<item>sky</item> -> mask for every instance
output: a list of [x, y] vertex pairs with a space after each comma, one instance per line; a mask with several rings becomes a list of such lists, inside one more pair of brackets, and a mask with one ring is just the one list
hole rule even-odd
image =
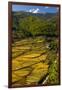
[[46, 6], [37, 6], [25, 5], [14, 5], [13, 3], [12, 7], [12, 11], [22, 11], [35, 13], [54, 13], [58, 12], [59, 8], [60, 7], [56, 7]]

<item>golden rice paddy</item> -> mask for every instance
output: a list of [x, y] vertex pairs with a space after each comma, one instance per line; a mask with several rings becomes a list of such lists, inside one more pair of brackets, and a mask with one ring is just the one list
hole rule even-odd
[[40, 79], [41, 79], [48, 73], [48, 69], [49, 65], [46, 63], [47, 55], [47, 50], [45, 45], [43, 45], [44, 40], [40, 39], [41, 40], [37, 39], [32, 40], [34, 39], [31, 40], [30, 38], [30, 40], [24, 39], [26, 40], [19, 41], [14, 43], [12, 47], [12, 85], [15, 86], [16, 85], [17, 86], [21, 85], [19, 86], [28, 85], [32, 85], [33, 83], [36, 84], [38, 83]]

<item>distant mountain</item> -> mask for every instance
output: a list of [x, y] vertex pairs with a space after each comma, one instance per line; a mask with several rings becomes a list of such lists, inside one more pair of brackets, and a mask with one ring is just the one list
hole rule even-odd
[[42, 13], [44, 12], [40, 13], [35, 13], [29, 12], [19, 11], [17, 12], [13, 12], [13, 16], [16, 16], [20, 18], [24, 18], [30, 16], [36, 16], [40, 18], [47, 19], [49, 19], [53, 17], [57, 16], [57, 13]]

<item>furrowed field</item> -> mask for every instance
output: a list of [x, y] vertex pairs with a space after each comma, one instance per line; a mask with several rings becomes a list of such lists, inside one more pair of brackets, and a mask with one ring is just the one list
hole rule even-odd
[[[47, 80], [49, 80], [49, 75], [50, 74], [52, 73], [53, 75], [52, 75], [51, 79], [53, 78], [54, 80], [52, 80], [51, 85], [52, 83], [53, 85], [53, 81], [56, 80], [55, 78], [57, 78], [56, 73], [57, 74], [57, 73], [55, 69], [54, 69], [57, 65], [57, 58], [55, 53], [53, 51], [52, 54], [49, 50], [49, 43], [46, 43], [45, 38], [39, 37], [35, 38], [24, 39], [20, 41], [18, 41], [12, 44], [12, 84], [13, 86], [17, 85], [15, 86], [31, 85], [36, 85], [40, 84], [43, 85], [48, 83], [51, 82]], [[54, 63], [50, 71], [50, 72], [49, 74], [49, 58], [54, 59]], [[50, 58], [49, 55], [52, 55]], [[53, 74], [53, 73], [55, 73], [55, 74]]]

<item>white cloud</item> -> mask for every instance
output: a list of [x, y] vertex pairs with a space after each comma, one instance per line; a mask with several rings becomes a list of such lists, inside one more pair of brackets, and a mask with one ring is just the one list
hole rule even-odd
[[45, 6], [46, 9], [50, 7], [46, 6]]
[[39, 8], [35, 9], [30, 9], [29, 12], [36, 13], [38, 13], [39, 9]]
[[39, 9], [38, 7], [37, 9], [32, 12], [34, 13], [38, 13]]
[[32, 12], [36, 9], [30, 9], [29, 12]]

